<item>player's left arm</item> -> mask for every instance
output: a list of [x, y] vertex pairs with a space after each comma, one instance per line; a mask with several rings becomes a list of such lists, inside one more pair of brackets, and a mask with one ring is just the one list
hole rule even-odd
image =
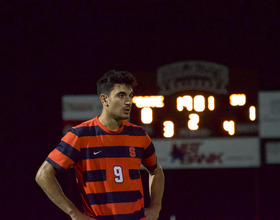
[[149, 185], [150, 199], [150, 203], [149, 207], [145, 209], [145, 212], [146, 220], [156, 220], [159, 218], [159, 214], [162, 206], [162, 201], [164, 190], [164, 174], [162, 169], [159, 165], [153, 170], [149, 170], [148, 168], [149, 176]]

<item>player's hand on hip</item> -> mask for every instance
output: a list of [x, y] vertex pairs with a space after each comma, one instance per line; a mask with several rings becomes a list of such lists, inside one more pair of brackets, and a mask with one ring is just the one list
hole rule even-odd
[[160, 209], [151, 207], [147, 207], [149, 208], [145, 208], [145, 219], [148, 220], [156, 220], [160, 217], [159, 216]]

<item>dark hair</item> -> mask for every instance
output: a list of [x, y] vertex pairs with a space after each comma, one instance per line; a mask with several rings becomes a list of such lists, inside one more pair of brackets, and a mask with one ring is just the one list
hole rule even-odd
[[124, 84], [132, 87], [133, 89], [137, 84], [136, 78], [132, 74], [132, 73], [125, 71], [109, 70], [111, 71], [107, 71], [97, 82], [97, 94], [100, 95], [103, 93], [108, 95], [111, 91], [113, 88], [115, 84]]

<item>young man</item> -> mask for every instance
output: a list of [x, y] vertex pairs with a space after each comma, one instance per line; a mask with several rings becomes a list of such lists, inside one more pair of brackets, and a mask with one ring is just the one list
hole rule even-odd
[[[133, 89], [136, 84], [136, 80], [131, 73], [123, 71], [108, 71], [97, 83], [97, 90], [103, 107], [101, 115], [72, 128], [62, 139], [60, 143], [48, 156], [46, 160], [39, 169], [36, 176], [36, 181], [52, 201], [61, 209], [70, 216], [72, 220], [88, 220], [92, 219], [111, 220], [154, 220], [158, 219], [161, 208], [161, 204], [164, 188], [164, 175], [162, 169], [157, 163], [154, 146], [146, 132], [140, 127], [126, 121], [129, 118], [131, 109]], [[78, 187], [80, 191], [84, 213], [80, 212], [75, 206], [64, 194], [56, 178], [57, 171], [65, 170], [73, 165], [76, 174]], [[149, 172], [150, 193], [151, 199], [149, 207], [144, 209], [143, 189], [139, 170], [142, 163]]]

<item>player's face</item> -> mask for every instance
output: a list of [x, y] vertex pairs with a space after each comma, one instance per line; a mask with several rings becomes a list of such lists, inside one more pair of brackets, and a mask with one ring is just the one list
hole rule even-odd
[[111, 117], [117, 120], [129, 119], [131, 109], [132, 101], [133, 91], [131, 87], [124, 84], [115, 84], [113, 89], [110, 93], [107, 100], [108, 104], [108, 105], [107, 109]]

